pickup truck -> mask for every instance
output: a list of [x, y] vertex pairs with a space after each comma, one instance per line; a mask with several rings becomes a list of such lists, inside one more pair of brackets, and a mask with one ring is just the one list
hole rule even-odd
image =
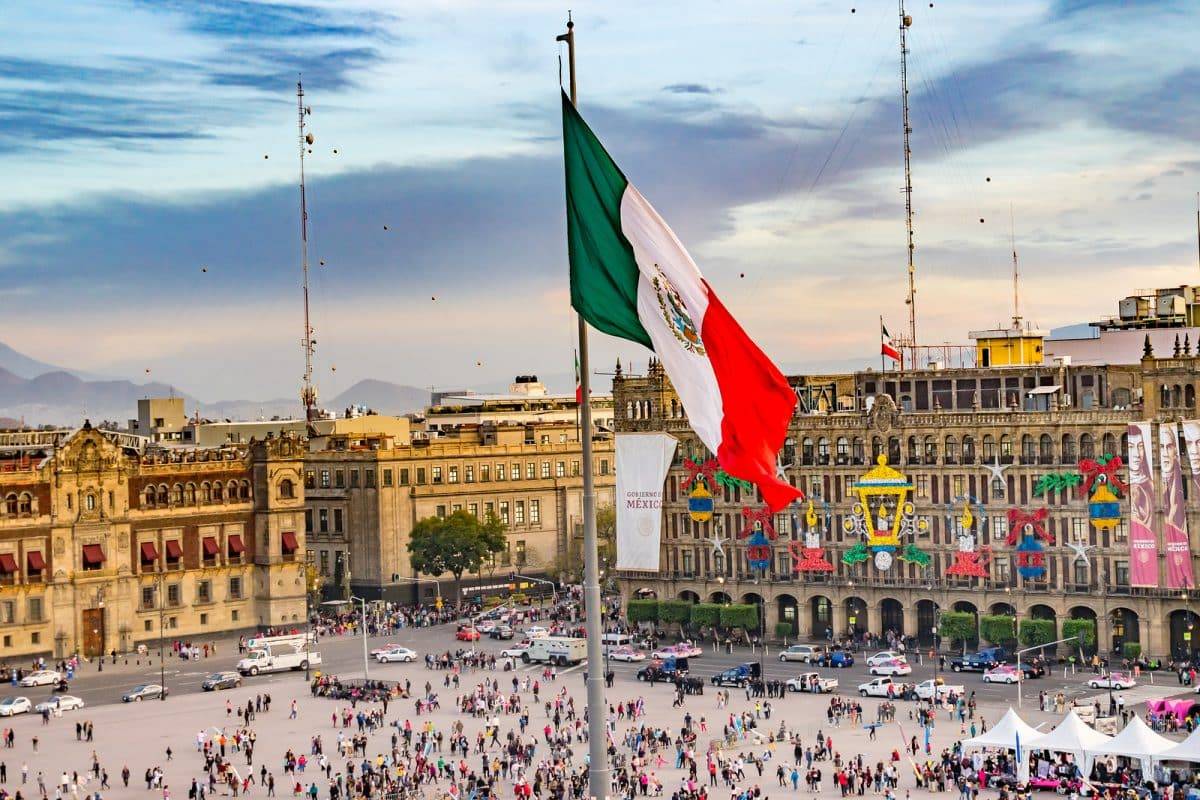
[[686, 658], [669, 658], [667, 659], [656, 659], [636, 672], [636, 678], [640, 681], [651, 681], [668, 682], [672, 681], [678, 676], [686, 675], [688, 671], [688, 663]]
[[750, 681], [761, 677], [761, 670], [758, 662], [747, 662], [731, 668], [712, 676], [711, 683], [715, 686], [734, 686], [740, 688], [745, 687]]
[[[931, 678], [915, 684], [906, 684], [905, 689], [905, 699], [913, 699], [928, 700], [932, 699], [934, 690], [934, 682]], [[942, 699], [951, 695], [962, 696], [966, 693], [963, 685], [949, 685], [944, 684], [936, 686], [937, 698]]]
[[894, 682], [890, 676], [884, 676], [882, 677], [877, 677], [866, 683], [860, 684], [857, 688], [860, 695], [864, 697], [879, 697], [883, 698], [894, 697], [898, 697], [901, 693], [901, 685]]
[[831, 693], [837, 691], [839, 684], [838, 678], [826, 678], [815, 672], [806, 672], [786, 681], [786, 688], [792, 692]]
[[993, 651], [983, 651], [963, 656], [956, 656], [950, 660], [950, 667], [954, 672], [971, 671], [982, 672], [991, 668], [1002, 662], [1003, 658], [997, 658]]

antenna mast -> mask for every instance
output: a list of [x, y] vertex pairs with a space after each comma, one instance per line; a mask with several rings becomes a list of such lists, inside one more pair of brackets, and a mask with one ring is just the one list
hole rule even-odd
[[915, 366], [917, 350], [916, 325], [914, 248], [910, 135], [912, 131], [909, 112], [909, 92], [907, 84], [907, 29], [912, 25], [912, 18], [905, 13], [904, 0], [899, 0], [901, 68], [905, 186], [907, 245], [908, 291], [906, 301], [908, 307], [909, 325], [908, 335], [912, 353], [911, 363]]
[[1015, 222], [1012, 207], [1010, 203], [1010, 240], [1012, 252], [1013, 274], [1012, 272], [1013, 288], [1013, 330], [1019, 330], [1021, 326], [1021, 318], [1019, 310], [1019, 269], [1017, 252], [1015, 248]]
[[303, 337], [301, 342], [305, 357], [305, 369], [300, 397], [305, 410], [305, 419], [311, 423], [317, 416], [317, 392], [312, 380], [315, 345], [310, 319], [310, 308], [308, 275], [309, 269], [308, 258], [306, 192], [305, 179], [305, 155], [307, 147], [313, 143], [313, 135], [306, 132], [306, 117], [312, 111], [304, 105], [304, 94], [301, 82], [298, 78], [297, 85], [298, 132], [300, 175], [300, 219], [304, 323]]

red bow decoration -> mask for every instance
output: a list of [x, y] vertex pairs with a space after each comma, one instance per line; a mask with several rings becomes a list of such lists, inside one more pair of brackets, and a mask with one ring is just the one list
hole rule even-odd
[[685, 490], [692, 485], [694, 481], [701, 477], [705, 480], [707, 488], [711, 491], [716, 487], [715, 473], [719, 466], [718, 462], [714, 459], [709, 459], [699, 464], [686, 457], [682, 465], [688, 473], [682, 481], [682, 485]]
[[1006, 545], [1015, 545], [1024, 534], [1024, 529], [1027, 524], [1031, 526], [1035, 536], [1049, 544], [1053, 544], [1053, 536], [1046, 530], [1045, 523], [1050, 510], [1046, 508], [1039, 508], [1031, 514], [1020, 509], [1013, 508], [1008, 510], [1007, 515], [1009, 523], [1009, 531], [1006, 541]]
[[741, 512], [745, 522], [738, 535], [739, 538], [747, 538], [755, 532], [754, 526], [756, 522], [761, 523], [763, 533], [769, 540], [773, 541], [778, 537], [773, 525], [773, 515], [767, 507], [752, 509], [748, 507], [743, 507]]
[[1123, 465], [1122, 459], [1118, 456], [1113, 456], [1104, 465], [1092, 459], [1084, 459], [1079, 462], [1079, 469], [1085, 479], [1080, 488], [1084, 497], [1090, 495], [1093, 485], [1100, 475], [1104, 475], [1110, 486], [1115, 488], [1121, 493], [1126, 492], [1128, 487], [1116, 473]]

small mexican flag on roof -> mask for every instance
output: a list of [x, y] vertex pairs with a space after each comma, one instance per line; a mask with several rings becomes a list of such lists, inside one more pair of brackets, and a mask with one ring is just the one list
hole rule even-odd
[[680, 398], [693, 429], [729, 475], [754, 482], [774, 512], [803, 494], [777, 476], [776, 463], [797, 399], [788, 382], [724, 308], [673, 231], [619, 169], [564, 93], [562, 97], [568, 233], [572, 305], [594, 329], [641, 344], [655, 352]]

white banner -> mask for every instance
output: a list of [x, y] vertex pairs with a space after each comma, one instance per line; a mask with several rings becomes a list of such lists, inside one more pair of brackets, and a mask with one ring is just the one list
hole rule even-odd
[[658, 433], [621, 433], [616, 436], [616, 569], [659, 571], [660, 567], [660, 548], [664, 483], [678, 442], [670, 435]]

